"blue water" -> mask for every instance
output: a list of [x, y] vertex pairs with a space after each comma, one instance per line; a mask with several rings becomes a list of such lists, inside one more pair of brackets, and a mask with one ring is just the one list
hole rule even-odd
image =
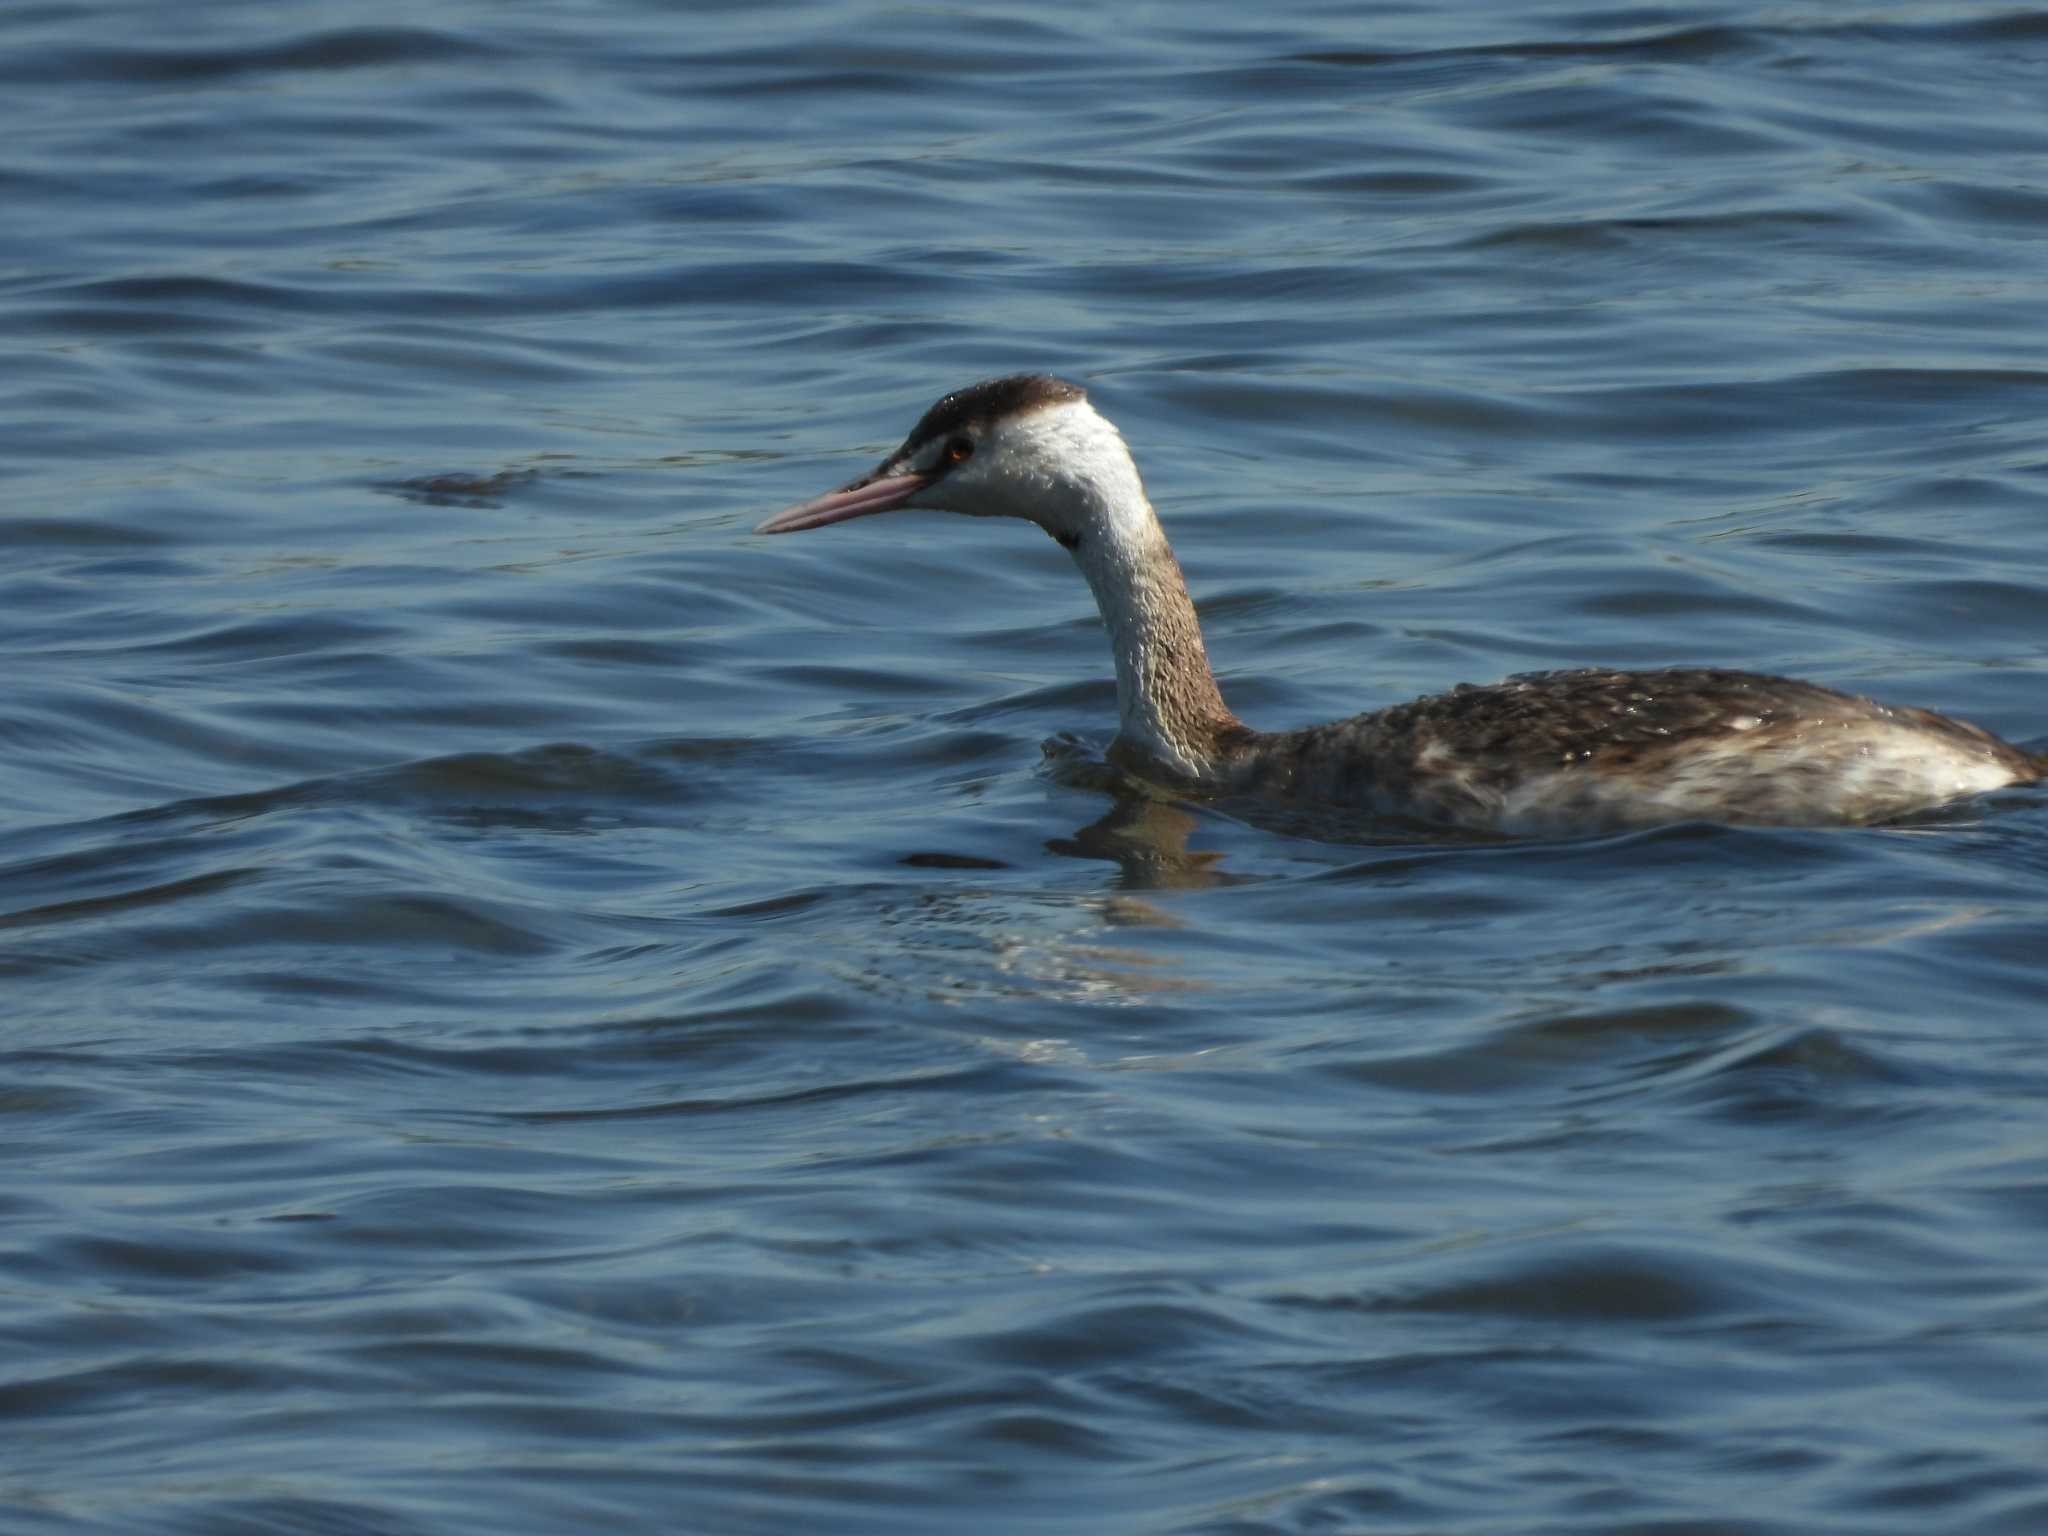
[[2003, 5], [927, 5], [47, 3], [0, 11], [0, 1001], [0, 1527], [11, 1533], [1043, 1532], [2037, 1536], [2048, 1503], [2048, 800], [2015, 792], [1890, 830], [1663, 832], [1529, 843], [1438, 842], [1120, 795], [1102, 764], [1115, 692], [1089, 598], [1060, 549], [1024, 526], [909, 514], [771, 542], [751, 525], [868, 467], [941, 391], [1021, 367], [1077, 378], [1128, 435], [1188, 571], [1232, 706], [1275, 728], [1540, 666], [1695, 663], [1789, 672], [2048, 741], [2048, 11]]

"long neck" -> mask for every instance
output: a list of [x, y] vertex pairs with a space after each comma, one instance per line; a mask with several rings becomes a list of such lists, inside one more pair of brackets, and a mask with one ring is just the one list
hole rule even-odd
[[1120, 720], [1118, 748], [1192, 778], [1205, 777], [1215, 765], [1220, 737], [1238, 725], [1224, 703], [1214, 679], [1185, 579], [1127, 455], [1119, 467], [1091, 477], [1090, 516], [1072, 553], [1091, 588], [1107, 630], [1115, 662]]

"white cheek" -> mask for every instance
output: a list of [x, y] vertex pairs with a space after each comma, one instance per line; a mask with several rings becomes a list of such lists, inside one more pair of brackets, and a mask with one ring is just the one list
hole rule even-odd
[[946, 477], [959, 511], [990, 516], [1033, 517], [1044, 502], [1049, 483], [1043, 472], [1027, 457], [1004, 445], [985, 445], [974, 458], [956, 468]]

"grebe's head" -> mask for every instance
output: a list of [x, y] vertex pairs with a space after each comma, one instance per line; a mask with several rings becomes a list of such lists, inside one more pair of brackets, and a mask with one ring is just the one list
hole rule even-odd
[[923, 508], [979, 516], [1013, 516], [1037, 523], [1069, 548], [1075, 548], [1092, 523], [1133, 496], [1142, 504], [1143, 494], [1130, 455], [1114, 426], [1093, 409], [1081, 387], [1045, 374], [1025, 374], [993, 379], [944, 396], [927, 411], [902, 445], [870, 473], [825, 496], [788, 508], [758, 525], [756, 533], [775, 534], [801, 531], [901, 508]]

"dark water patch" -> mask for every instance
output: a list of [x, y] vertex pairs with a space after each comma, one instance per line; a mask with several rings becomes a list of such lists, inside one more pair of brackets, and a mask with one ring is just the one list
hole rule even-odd
[[1927, 216], [1947, 219], [1969, 225], [1981, 239], [2003, 230], [2014, 238], [2031, 241], [2048, 217], [2048, 193], [2029, 187], [1950, 181], [1917, 190], [1915, 201]]
[[457, 506], [483, 510], [499, 508], [514, 494], [536, 479], [539, 472], [530, 467], [485, 473], [451, 472], [417, 477], [379, 488], [391, 494], [432, 506]]
[[125, 891], [116, 894], [14, 910], [0, 915], [0, 928], [41, 927], [60, 923], [93, 920], [188, 899], [208, 897], [233, 885], [260, 878], [259, 870], [241, 869], [188, 877], [151, 888]]
[[552, 351], [543, 356], [536, 348], [477, 333], [475, 329], [414, 323], [384, 328], [383, 332], [317, 349], [328, 361], [353, 364], [412, 382], [411, 389], [424, 393], [430, 379], [473, 381], [500, 390], [515, 378], [556, 385], [588, 375], [589, 369]]
[[1009, 867], [1001, 860], [958, 853], [940, 852], [913, 852], [902, 857], [898, 862], [907, 867], [922, 868], [968, 870], [995, 870]]
[[1356, 455], [1356, 438], [1370, 423], [1452, 434], [1470, 433], [1484, 438], [1538, 431], [1541, 416], [1504, 401], [1477, 397], [1457, 391], [1365, 384], [1353, 380], [1340, 385], [1287, 380], [1253, 380], [1187, 376], [1171, 379], [1158, 388], [1161, 399], [1172, 408], [1194, 418], [1223, 421], [1256, 420], [1272, 424], [1265, 430], [1288, 447], [1308, 447], [1321, 453]]
[[[397, 892], [309, 907], [247, 912], [236, 943], [258, 949], [274, 942], [297, 946], [330, 944], [397, 951], [412, 948], [510, 956], [543, 953], [553, 945], [532, 927], [473, 902], [459, 902], [424, 893]], [[169, 933], [157, 940], [167, 948], [195, 948], [187, 934]]]
[[[1294, 56], [1305, 62], [1352, 68], [1371, 68], [1423, 58], [1451, 57], [1608, 59], [1617, 58], [1693, 63], [1741, 57], [1758, 52], [1768, 30], [1695, 25], [1622, 38], [1577, 38], [1567, 41], [1498, 42], [1424, 51], [1380, 52], [1349, 50], [1317, 51]], [[1629, 25], [1628, 19], [1605, 16], [1581, 19], [1589, 31]]]
[[302, 1497], [246, 1497], [182, 1498], [163, 1511], [174, 1531], [217, 1532], [224, 1536], [263, 1536], [263, 1532], [285, 1536], [415, 1536], [432, 1528], [423, 1520], [415, 1520], [381, 1507], [360, 1502]]
[[1297, 172], [1289, 177], [1290, 184], [1304, 191], [1343, 196], [1362, 194], [1385, 198], [1432, 198], [1462, 194], [1477, 196], [1486, 194], [1493, 185], [1481, 176], [1446, 171], [1412, 170], [1364, 170], [1351, 171]]
[[1731, 1035], [1752, 1035], [1758, 1021], [1741, 1010], [1708, 1002], [1609, 1011], [1590, 1015], [1563, 1015], [1524, 1022], [1454, 1048], [1338, 1064], [1334, 1070], [1347, 1077], [1408, 1092], [1459, 1094], [1500, 1093], [1551, 1085], [1567, 1090], [1601, 1081], [1627, 1092], [1641, 1091], [1641, 1076], [1658, 1077], [1713, 1048]]
[[[688, 793], [685, 784], [633, 758], [571, 743], [532, 748], [516, 754], [464, 754], [396, 768], [367, 778], [351, 788], [351, 799], [366, 794], [406, 800], [470, 803], [491, 799], [526, 805], [536, 794], [605, 797], [659, 794], [663, 799]], [[702, 760], [707, 756], [745, 750], [740, 743], [668, 743], [662, 752], [672, 759]]]
[[231, 1401], [235, 1396], [330, 1385], [330, 1380], [315, 1374], [250, 1366], [232, 1366], [216, 1361], [205, 1362], [153, 1360], [127, 1366], [92, 1370], [0, 1388], [0, 1418], [40, 1424], [49, 1419], [61, 1420], [88, 1414], [126, 1415], [145, 1403], [177, 1399], [188, 1393], [212, 1394]]
[[1582, 141], [1594, 133], [1616, 135], [1605, 144], [1617, 158], [1646, 160], [1665, 155], [1694, 155], [1736, 162], [1784, 150], [1783, 133], [1761, 122], [1741, 122], [1678, 93], [1655, 93], [1632, 86], [1558, 80], [1541, 75], [1514, 88], [1476, 94], [1448, 114], [1468, 129], [1515, 138], [1526, 143]]
[[980, 1340], [977, 1352], [994, 1362], [1048, 1372], [1099, 1364], [1108, 1355], [1122, 1368], [1179, 1358], [1200, 1357], [1256, 1336], [1257, 1331], [1220, 1317], [1206, 1306], [1162, 1301], [1113, 1301], [1060, 1311], [1055, 1315], [1004, 1328]]
[[714, 1100], [679, 1100], [657, 1104], [590, 1110], [537, 1111], [517, 1118], [540, 1121], [641, 1118], [682, 1118], [703, 1115], [747, 1114], [759, 1111], [826, 1105], [846, 1099], [865, 1099], [881, 1093], [972, 1091], [972, 1074], [921, 1074], [913, 1078], [845, 1082], [752, 1098], [727, 1097]]
[[1788, 1038], [1752, 1045], [1746, 1042], [1708, 1065], [1708, 1075], [1693, 1089], [1700, 1102], [1732, 1117], [1760, 1122], [1839, 1117], [1863, 1119], [1876, 1102], [1892, 1100], [1894, 1095], [1867, 1092], [1879, 1088], [1901, 1089], [1917, 1084], [1918, 1075], [1874, 1050], [1826, 1029], [1806, 1029]]
[[396, 631], [390, 626], [365, 617], [337, 615], [294, 615], [288, 618], [266, 618], [219, 625], [194, 634], [148, 644], [130, 644], [126, 649], [138, 653], [226, 662], [258, 661], [369, 645], [390, 639]]
[[252, 335], [271, 327], [265, 315], [315, 313], [323, 306], [318, 289], [305, 286], [199, 277], [169, 273], [147, 277], [126, 277], [64, 284], [44, 291], [34, 330], [49, 340], [91, 335], [104, 339], [184, 338], [217, 345], [222, 335]]
[[2033, 409], [2029, 402], [2048, 385], [2048, 375], [2025, 370], [1853, 370], [1729, 384], [1691, 385], [1668, 391], [1591, 392], [1574, 399], [1554, 399], [1591, 430], [1618, 430], [1625, 436], [1673, 437], [1740, 435], [1751, 440], [1785, 434], [1804, 435], [1850, 430], [1860, 435], [1878, 432], [1874, 417], [1908, 415], [1958, 424], [1997, 419]]
[[14, 517], [0, 520], [0, 542], [11, 548], [41, 549], [156, 548], [178, 541], [166, 531], [129, 522], [79, 517]]
[[1588, 222], [1552, 223], [1504, 228], [1478, 237], [1470, 248], [1481, 250], [1499, 246], [1510, 251], [1581, 259], [1611, 253], [1635, 253], [1654, 243], [1668, 241], [1688, 260], [1707, 260], [1732, 253], [1749, 260], [1790, 243], [1827, 249], [1870, 223], [1843, 210], [1796, 209], [1750, 209], [1734, 213], [1611, 218]]
[[47, 1256], [50, 1262], [95, 1275], [95, 1283], [126, 1293], [248, 1283], [258, 1277], [286, 1273], [297, 1268], [267, 1243], [222, 1240], [171, 1239], [168, 1234], [152, 1233], [146, 1236], [82, 1238]]
[[2040, 618], [2048, 601], [2048, 585], [1979, 578], [1974, 579], [1896, 582], [1889, 603], [1932, 617], [1935, 624], [1952, 633], [1956, 627], [1965, 627], [1984, 644], [1993, 643], [2002, 632], [2014, 644], [2026, 645], [2039, 640], [2041, 632]]
[[44, 49], [18, 58], [16, 69], [0, 72], [0, 78], [24, 84], [62, 77], [75, 83], [191, 85], [253, 73], [344, 70], [452, 61], [480, 61], [493, 57], [498, 51], [483, 39], [458, 33], [416, 27], [366, 28], [336, 29], [313, 35], [222, 50], [195, 47]]
[[1754, 1313], [1784, 1305], [1777, 1287], [1719, 1257], [1690, 1264], [1673, 1250], [1636, 1250], [1580, 1239], [1551, 1239], [1519, 1246], [1508, 1264], [1486, 1263], [1478, 1277], [1456, 1278], [1459, 1260], [1436, 1260], [1427, 1269], [1454, 1272], [1409, 1281], [1372, 1300], [1372, 1307], [1406, 1311], [1465, 1313], [1550, 1321], [1575, 1326], [1690, 1324], [1734, 1313]]

